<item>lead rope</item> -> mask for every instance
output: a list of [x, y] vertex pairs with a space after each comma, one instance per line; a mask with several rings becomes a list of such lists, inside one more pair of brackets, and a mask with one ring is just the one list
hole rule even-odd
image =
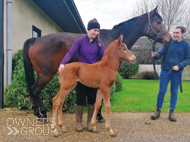
[[[167, 75], [171, 74], [173, 69], [170, 69], [168, 73], [163, 77], [159, 77], [156, 71], [155, 62], [155, 57], [153, 57], [153, 64], [154, 72], [157, 78], [162, 79], [166, 77]], [[181, 93], [183, 92], [182, 86], [181, 75], [180, 71], [178, 71], [179, 75], [179, 80], [180, 80], [179, 84]], [[152, 46], [152, 51], [155, 52], [155, 47], [157, 42], [155, 39]]]

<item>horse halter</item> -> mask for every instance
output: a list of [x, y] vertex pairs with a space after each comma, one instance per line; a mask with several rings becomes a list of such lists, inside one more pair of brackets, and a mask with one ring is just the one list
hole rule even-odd
[[153, 28], [151, 24], [150, 16], [150, 12], [146, 13], [148, 14], [148, 18], [149, 26], [148, 24], [147, 36], [150, 30], [157, 36], [156, 41], [159, 37], [160, 38], [167, 33], [168, 33], [168, 31], [162, 34], [158, 34]]

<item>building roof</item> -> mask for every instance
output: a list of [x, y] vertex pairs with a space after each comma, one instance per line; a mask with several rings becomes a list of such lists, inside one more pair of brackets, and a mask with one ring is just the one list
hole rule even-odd
[[86, 29], [81, 18], [76, 6], [73, 0], [31, 0], [45, 13], [61, 28], [66, 32], [81, 33], [86, 33]]

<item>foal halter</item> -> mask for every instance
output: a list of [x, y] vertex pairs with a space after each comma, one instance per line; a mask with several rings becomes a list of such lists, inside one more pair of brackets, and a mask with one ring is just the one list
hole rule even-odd
[[157, 36], [156, 41], [159, 37], [160, 38], [167, 33], [169, 32], [167, 31], [162, 34], [157, 33], [153, 28], [151, 24], [150, 16], [150, 12], [146, 13], [148, 14], [148, 18], [149, 26], [148, 24], [147, 36], [150, 30], [151, 31]]

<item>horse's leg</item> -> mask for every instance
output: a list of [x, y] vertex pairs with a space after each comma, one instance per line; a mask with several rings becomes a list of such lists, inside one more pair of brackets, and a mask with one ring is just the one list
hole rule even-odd
[[93, 127], [93, 132], [97, 132], [96, 123], [96, 118], [98, 111], [99, 110], [102, 103], [102, 100], [103, 96], [101, 91], [99, 90], [101, 89], [98, 89], [96, 97], [95, 107], [93, 115], [91, 121], [92, 129]]
[[[34, 96], [33, 92], [34, 92], [32, 87], [33, 86], [35, 85], [38, 80], [34, 81], [36, 80], [32, 80], [31, 82], [30, 82], [31, 88], [29, 88], [29, 91], [31, 96], [33, 100], [33, 104], [34, 114], [35, 115], [40, 119], [37, 120], [41, 120], [41, 116], [42, 117], [40, 113], [39, 112], [38, 104], [36, 98]], [[31, 83], [32, 81], [33, 82], [35, 83], [32, 83], [32, 84], [31, 86]]]
[[60, 90], [56, 96], [54, 97], [53, 102], [53, 114], [52, 112], [53, 121], [51, 126], [53, 133], [54, 131], [54, 136], [58, 136], [57, 123], [57, 109], [58, 111], [58, 118], [59, 124], [61, 127], [63, 132], [66, 132], [66, 129], [63, 122], [63, 119], [62, 106], [64, 102], [66, 97], [67, 97], [69, 93], [76, 84], [76, 80], [75, 82], [70, 82], [66, 81], [63, 83], [67, 82], [67, 86], [68, 84], [69, 86], [70, 87], [66, 86], [66, 84], [62, 84]]
[[110, 97], [110, 88], [104, 88], [104, 90], [101, 90], [103, 94], [104, 106], [105, 111], [106, 115], [106, 129], [110, 132], [111, 136], [115, 137], [116, 135], [112, 129], [110, 123], [110, 112], [111, 108]]
[[[35, 83], [32, 87], [34, 98], [37, 102], [40, 108], [41, 113], [43, 114], [43, 118], [46, 120], [44, 120], [45, 124], [47, 122], [47, 118], [46, 109], [44, 105], [40, 96], [41, 91], [46, 84], [52, 79], [54, 75], [46, 75], [40, 74], [42, 75], [39, 75]], [[35, 107], [37, 111], [37, 109], [39, 108]]]
[[39, 109], [38, 104], [35, 98], [33, 96], [33, 103], [34, 115], [36, 115], [38, 118], [38, 120], [41, 120], [42, 116], [39, 112]]
[[54, 136], [58, 136], [57, 123], [57, 110], [59, 105], [57, 101], [59, 97], [61, 90], [60, 88], [60, 91], [58, 93], [53, 99], [52, 114], [52, 123], [51, 128], [53, 133], [54, 131]]
[[66, 90], [61, 92], [62, 96], [63, 97], [59, 99], [61, 100], [59, 107], [58, 105], [58, 117], [59, 125], [62, 129], [63, 132], [67, 132], [67, 131], [64, 124], [63, 119], [62, 107], [65, 100], [71, 90], [68, 91]]

